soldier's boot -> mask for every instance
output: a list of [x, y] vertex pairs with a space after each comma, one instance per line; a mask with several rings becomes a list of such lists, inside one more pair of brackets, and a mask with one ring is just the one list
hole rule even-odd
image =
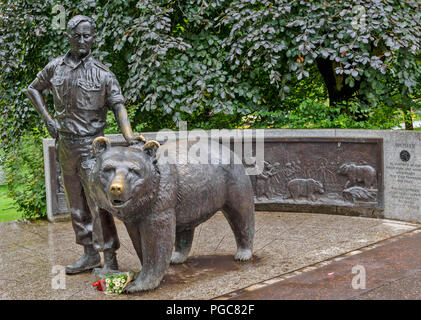
[[104, 250], [104, 265], [103, 269], [105, 270], [116, 271], [118, 270], [118, 264], [115, 250], [111, 249], [107, 249], [109, 250]]
[[106, 249], [108, 250], [104, 250], [104, 267], [102, 268], [95, 268], [92, 272], [92, 273], [97, 279], [99, 278], [103, 278], [107, 276], [107, 274], [119, 274], [118, 268], [118, 264], [115, 250], [113, 249]]
[[69, 265], [65, 267], [66, 274], [75, 274], [90, 270], [101, 266], [101, 261], [99, 253], [92, 247], [94, 246], [84, 246], [84, 253], [82, 257], [72, 264]]

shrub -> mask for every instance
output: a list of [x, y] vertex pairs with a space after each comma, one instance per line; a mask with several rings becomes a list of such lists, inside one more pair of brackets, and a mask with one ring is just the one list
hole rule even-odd
[[383, 129], [389, 129], [396, 126], [404, 121], [406, 115], [404, 110], [393, 108], [383, 104], [370, 108], [364, 105], [359, 101], [355, 99], [337, 104], [329, 107], [326, 100], [311, 99], [309, 98], [303, 100], [298, 106], [289, 111], [284, 111], [280, 110], [255, 112], [254, 114], [247, 117], [248, 123], [246, 127], [277, 128], [302, 129], [325, 128], [336, 128]]
[[[382, 105], [375, 108], [369, 108], [360, 103], [358, 100], [352, 100], [336, 104], [328, 108], [325, 103], [312, 100], [304, 100], [297, 109], [290, 112], [287, 123], [284, 127], [291, 128], [341, 128], [378, 129], [383, 129], [392, 127], [403, 121], [403, 117], [400, 111], [395, 109], [391, 110], [386, 106]], [[368, 121], [361, 121], [361, 119], [368, 119]], [[394, 114], [394, 118], [389, 116]]]
[[6, 179], [8, 191], [8, 195], [15, 201], [18, 211], [22, 213], [22, 217], [28, 219], [33, 219], [46, 216], [46, 195], [44, 175], [42, 140], [44, 135], [36, 131], [30, 134], [24, 135], [9, 149], [7, 154], [3, 163]]

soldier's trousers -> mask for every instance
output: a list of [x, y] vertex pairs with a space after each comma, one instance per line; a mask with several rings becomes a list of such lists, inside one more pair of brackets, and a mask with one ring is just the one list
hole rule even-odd
[[85, 246], [89, 246], [93, 245], [96, 250], [101, 251], [109, 249], [117, 250], [120, 246], [115, 225], [114, 220], [111, 214], [105, 211], [101, 211], [97, 214], [92, 215], [88, 205], [89, 194], [85, 194], [85, 190], [89, 190], [86, 183], [87, 181], [86, 177], [89, 169], [82, 164], [90, 158], [91, 145], [95, 137], [81, 138], [64, 138], [60, 137], [58, 140], [57, 152], [58, 150], [58, 159], [61, 171], [66, 197], [67, 204], [70, 211], [72, 223], [76, 238], [76, 243]]

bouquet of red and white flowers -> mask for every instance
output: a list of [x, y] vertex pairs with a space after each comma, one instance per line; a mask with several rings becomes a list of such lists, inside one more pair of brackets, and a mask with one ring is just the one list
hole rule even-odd
[[106, 274], [104, 279], [100, 279], [93, 283], [93, 287], [100, 291], [104, 291], [104, 293], [109, 294], [121, 294], [124, 289], [130, 281], [134, 280], [134, 272], [124, 272], [116, 273]]

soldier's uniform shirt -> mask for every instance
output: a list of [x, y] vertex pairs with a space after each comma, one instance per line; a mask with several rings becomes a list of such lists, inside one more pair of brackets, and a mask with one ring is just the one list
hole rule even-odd
[[45, 68], [37, 74], [37, 79], [33, 82], [32, 87], [39, 90], [51, 89], [54, 99], [55, 117], [58, 122], [58, 132], [63, 134], [77, 137], [90, 136], [96, 136], [102, 134], [106, 124], [106, 119], [107, 109], [111, 109], [115, 105], [119, 103], [124, 103], [124, 99], [121, 93], [121, 89], [115, 76], [107, 67], [93, 58], [91, 53], [83, 59], [74, 67], [68, 62], [70, 51], [66, 55], [58, 57], [49, 62]]

